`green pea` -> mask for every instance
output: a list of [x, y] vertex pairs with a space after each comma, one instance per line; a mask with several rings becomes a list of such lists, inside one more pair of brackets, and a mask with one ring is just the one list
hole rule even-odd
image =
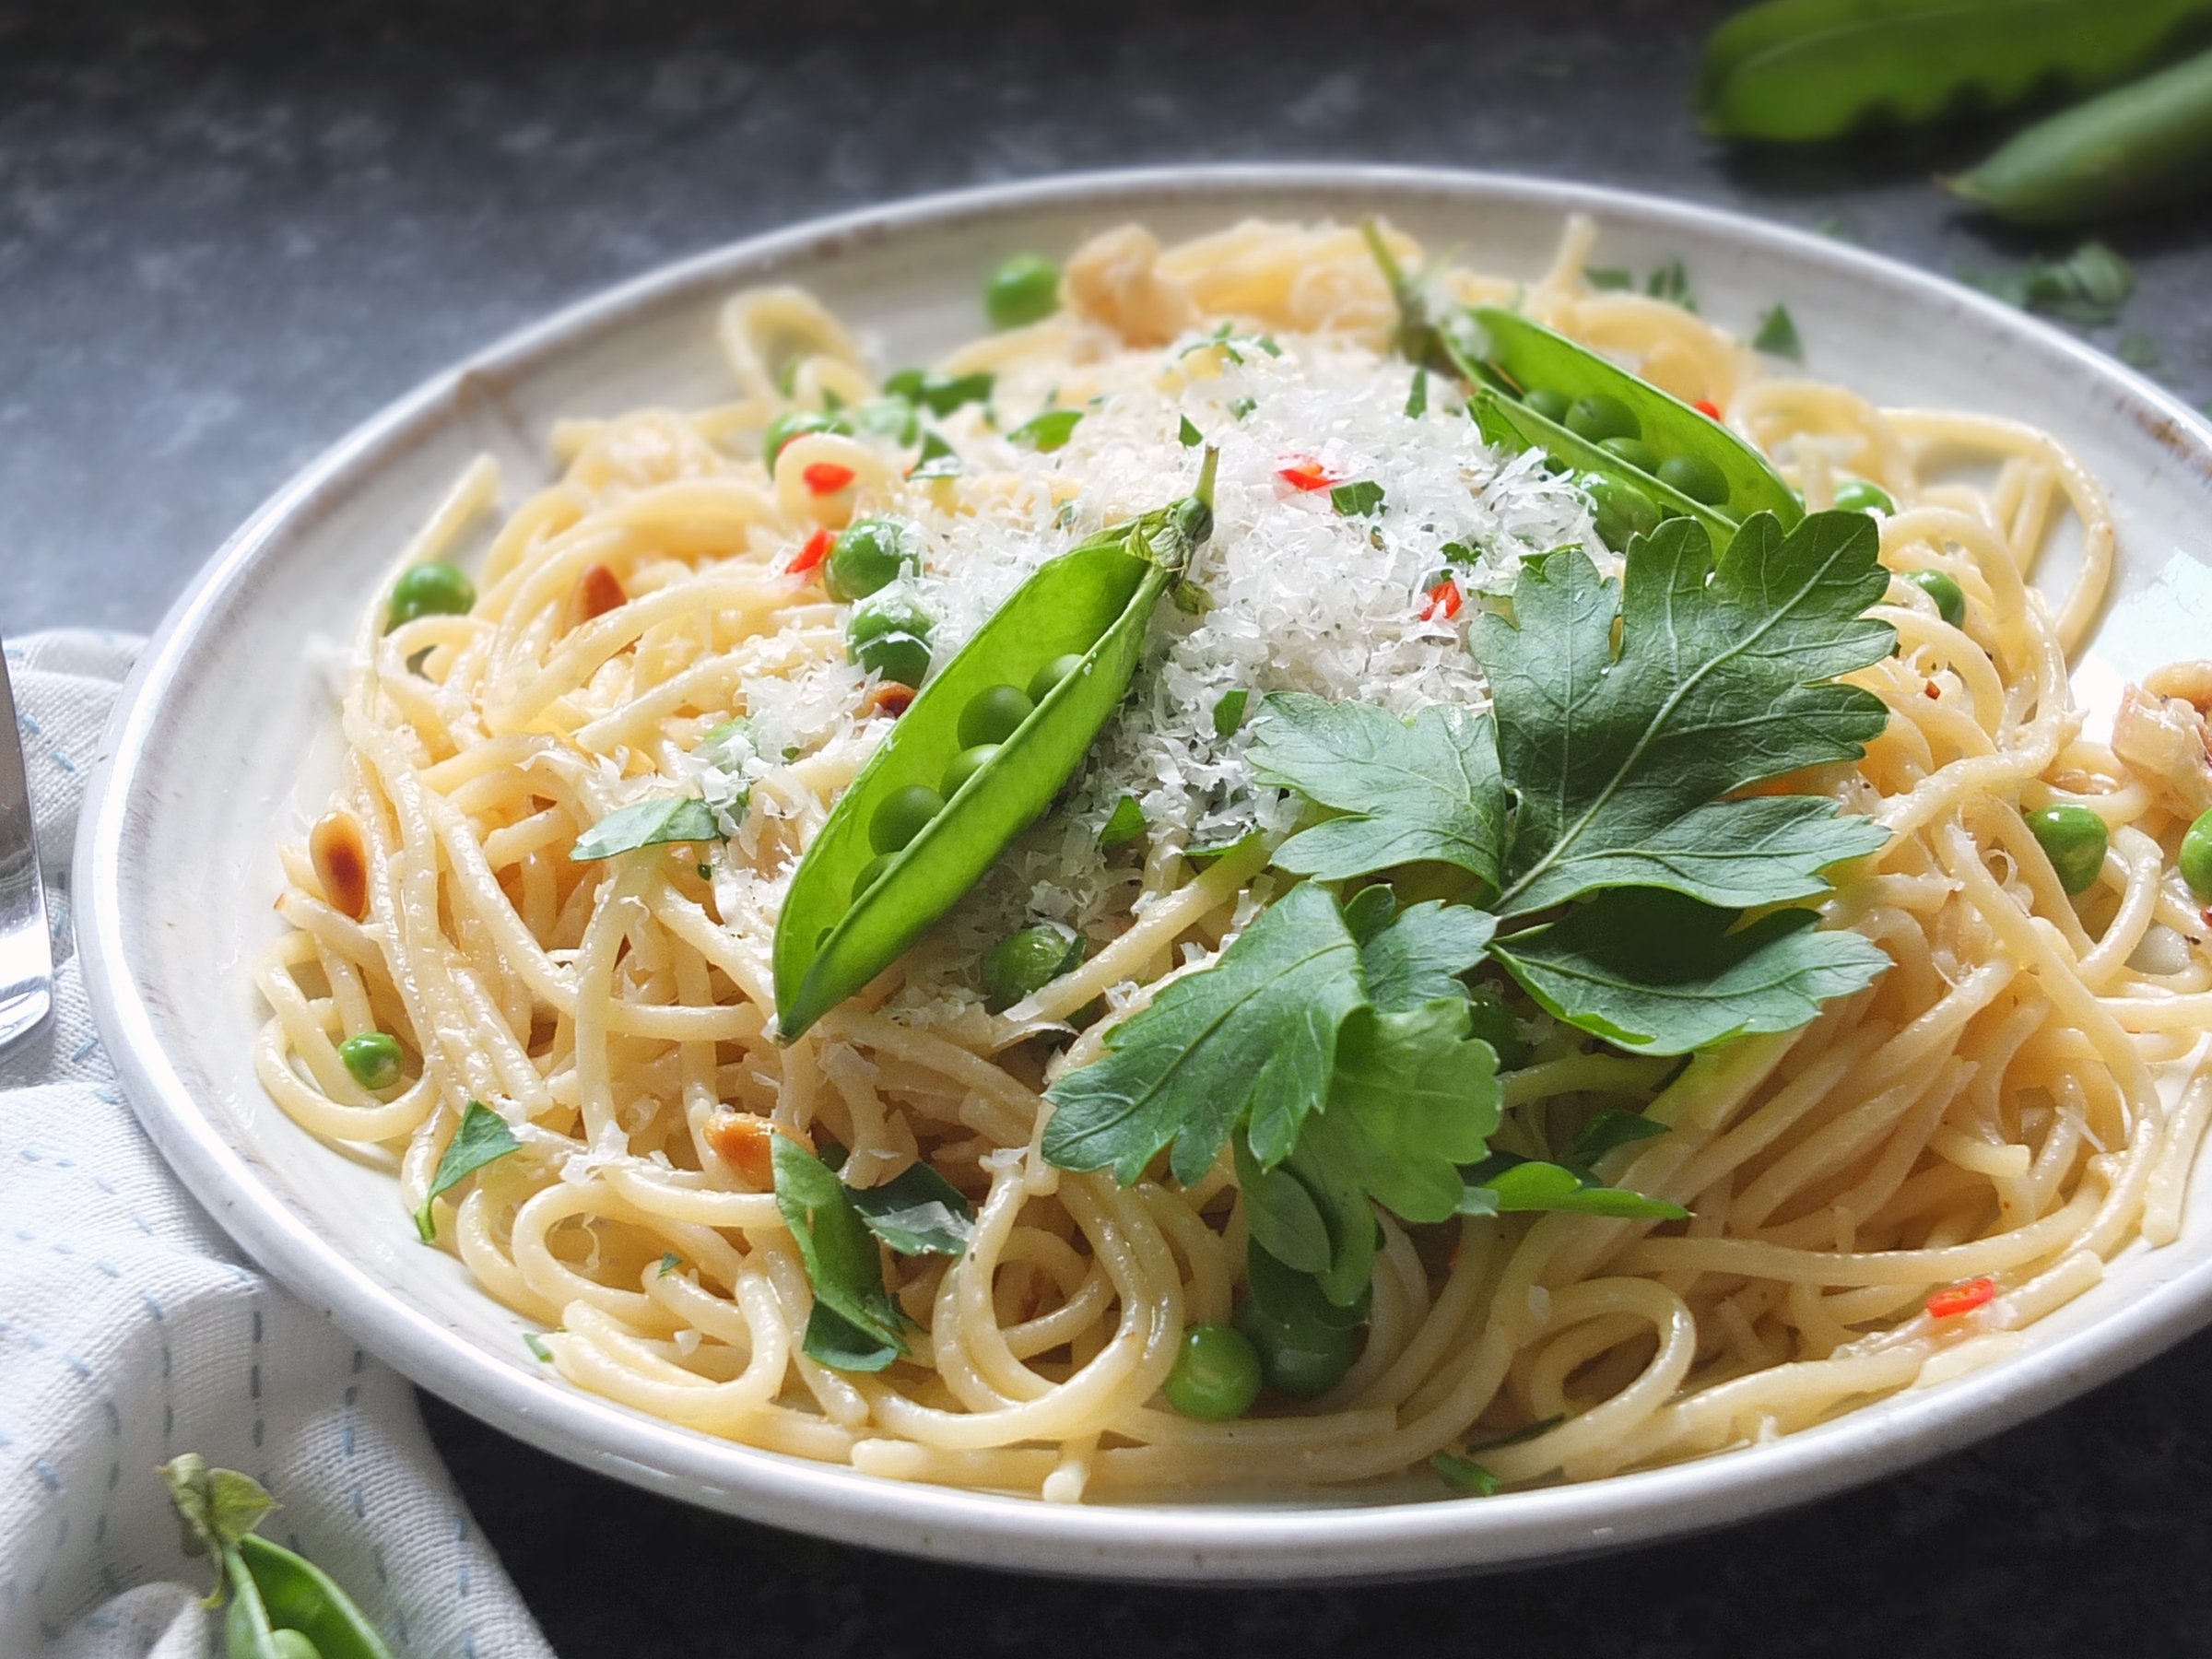
[[1500, 1071], [1514, 1070], [1526, 1064], [1529, 1048], [1509, 1009], [1495, 993], [1483, 987], [1471, 994], [1469, 1001], [1470, 1035], [1488, 1043], [1497, 1055]]
[[830, 598], [847, 604], [877, 593], [903, 573], [917, 571], [922, 564], [920, 537], [912, 527], [894, 519], [863, 518], [837, 534], [824, 565], [824, 584]]
[[988, 688], [971, 700], [961, 712], [958, 724], [958, 739], [964, 748], [981, 745], [1003, 743], [1013, 735], [1034, 710], [1035, 704], [1026, 693], [1010, 684]]
[[402, 1053], [398, 1041], [385, 1032], [371, 1032], [348, 1038], [338, 1045], [338, 1053], [349, 1075], [361, 1086], [371, 1090], [382, 1090], [400, 1081]]
[[877, 855], [863, 867], [853, 883], [852, 897], [855, 902], [883, 876], [896, 859], [897, 853], [888, 853]]
[[1601, 447], [1631, 466], [1646, 473], [1654, 473], [1659, 464], [1656, 453], [1648, 443], [1636, 437], [1618, 437], [1604, 441]]
[[1197, 1324], [1185, 1330], [1173, 1368], [1162, 1386], [1167, 1401], [1182, 1415], [1201, 1420], [1215, 1421], [1241, 1417], [1256, 1398], [1262, 1381], [1262, 1360], [1252, 1340], [1231, 1324]]
[[1641, 423], [1633, 409], [1624, 401], [1608, 394], [1597, 393], [1587, 394], [1575, 400], [1567, 412], [1564, 424], [1576, 434], [1591, 441], [1601, 443], [1611, 438], [1641, 438]]
[[2034, 810], [2025, 815], [2030, 828], [2052, 864], [2066, 894], [2079, 895], [2094, 883], [2103, 865], [2110, 835], [2103, 818], [2085, 806], [2064, 805]]
[[2200, 903], [2212, 903], [2212, 810], [2197, 818], [2185, 833], [2179, 851], [2178, 865], [2182, 877]]
[[1726, 477], [1716, 465], [1700, 455], [1686, 453], [1670, 457], [1659, 465], [1655, 472], [1660, 481], [1701, 504], [1715, 505], [1724, 503], [1729, 499], [1730, 488]]
[[1854, 477], [1841, 480], [1833, 490], [1834, 509], [1846, 511], [1878, 512], [1886, 515], [1894, 514], [1896, 511], [1894, 501], [1887, 492], [1869, 481]]
[[948, 765], [941, 783], [942, 794], [948, 801], [972, 777], [992, 760], [999, 751], [999, 745], [984, 744], [964, 748]]
[[1041, 704], [1056, 687], [1080, 669], [1084, 661], [1083, 654], [1070, 653], [1055, 658], [1040, 668], [1028, 688], [1028, 695], [1033, 704]]
[[1550, 388], [1535, 388], [1527, 392], [1524, 398], [1524, 405], [1544, 418], [1558, 424], [1565, 424], [1571, 402], [1565, 394]]
[[881, 634], [853, 646], [853, 661], [863, 669], [877, 673], [882, 679], [918, 688], [927, 674], [931, 660], [930, 647], [925, 638], [900, 632]]
[[893, 590], [863, 602], [847, 620], [850, 660], [857, 665], [888, 679], [918, 688], [930, 665], [929, 638], [934, 626], [933, 618], [909, 594]]
[[428, 560], [409, 568], [395, 582], [390, 604], [387, 631], [418, 618], [433, 615], [465, 615], [473, 608], [477, 595], [473, 582], [455, 566], [441, 560]]
[[1627, 482], [1592, 472], [1583, 476], [1581, 483], [1593, 506], [1595, 527], [1601, 540], [1615, 552], [1625, 551], [1632, 536], [1652, 534], [1661, 522], [1660, 511], [1649, 496]]
[[763, 446], [765, 462], [772, 468], [782, 449], [796, 437], [810, 433], [830, 433], [852, 435], [852, 425], [841, 415], [806, 410], [794, 410], [776, 417], [766, 429]]
[[1342, 1379], [1352, 1364], [1356, 1330], [1312, 1324], [1294, 1326], [1270, 1315], [1248, 1296], [1238, 1307], [1235, 1324], [1257, 1350], [1264, 1380], [1283, 1394], [1305, 1399], [1322, 1394]]
[[1059, 309], [1058, 289], [1062, 272], [1054, 263], [1034, 254], [1017, 254], [1001, 265], [987, 280], [984, 292], [984, 307], [992, 326], [998, 329], [1008, 329], [1041, 321]]
[[1963, 622], [1966, 612], [1965, 595], [1957, 582], [1940, 571], [1920, 570], [1900, 573], [1902, 580], [1922, 589], [1935, 603], [1942, 620], [1953, 627], [1959, 627]]
[[894, 853], [910, 844], [944, 808], [944, 799], [935, 790], [923, 784], [910, 784], [887, 796], [877, 808], [869, 823], [870, 844], [880, 853]]
[[1083, 959], [1084, 936], [1062, 924], [1046, 922], [1021, 928], [992, 949], [983, 965], [983, 982], [988, 1006], [996, 1013], [1030, 995], [1078, 965]]

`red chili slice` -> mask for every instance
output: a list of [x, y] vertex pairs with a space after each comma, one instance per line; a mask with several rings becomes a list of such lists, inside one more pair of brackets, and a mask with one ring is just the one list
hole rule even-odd
[[1428, 592], [1428, 603], [1422, 613], [1422, 621], [1454, 618], [1463, 607], [1464, 596], [1454, 580], [1447, 579]]
[[788, 567], [788, 573], [795, 575], [806, 573], [819, 565], [830, 550], [834, 538], [832, 532], [825, 527], [817, 530]]
[[1951, 1318], [1971, 1312], [1990, 1302], [1997, 1292], [1993, 1277], [1982, 1277], [1935, 1291], [1928, 1296], [1925, 1304], [1927, 1312], [1934, 1318]]
[[1287, 456], [1277, 470], [1277, 476], [1299, 490], [1310, 492], [1332, 488], [1339, 481], [1316, 459], [1307, 456]]
[[818, 496], [834, 493], [846, 488], [853, 481], [856, 473], [851, 468], [832, 463], [815, 463], [803, 469], [802, 477], [810, 493]]
[[618, 578], [605, 564], [594, 563], [584, 571], [579, 580], [577, 592], [581, 619], [587, 622], [618, 607], [627, 602], [627, 594]]
[[1700, 399], [1693, 406], [1697, 410], [1718, 422], [1724, 418], [1722, 410], [1711, 400]]

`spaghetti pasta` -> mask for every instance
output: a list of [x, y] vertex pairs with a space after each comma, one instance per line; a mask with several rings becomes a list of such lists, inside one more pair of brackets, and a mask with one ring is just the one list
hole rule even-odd
[[[272, 1099], [306, 1129], [394, 1171], [403, 1200], [487, 1291], [533, 1323], [567, 1382], [705, 1432], [886, 1476], [1075, 1499], [1132, 1489], [1211, 1492], [1386, 1481], [1468, 1446], [1505, 1482], [1578, 1479], [1749, 1444], [2003, 1355], [2016, 1332], [2095, 1283], [2116, 1250], [2179, 1232], [2187, 1171], [2212, 1115], [2212, 1072], [2185, 1072], [2212, 1018], [2212, 928], [2173, 866], [2205, 756], [2122, 732], [2111, 747], [2086, 738], [2066, 682], [2116, 557], [2103, 489], [2061, 444], [2018, 421], [1875, 406], [1840, 387], [1763, 377], [1749, 352], [1682, 307], [1586, 282], [1594, 228], [1578, 218], [1522, 309], [1723, 416], [1818, 508], [1849, 474], [1894, 498], [1878, 528], [1897, 653], [1848, 677], [1889, 711], [1863, 759], [1797, 780], [1889, 832], [1826, 897], [1822, 922], [1872, 940], [1894, 966], [1795, 1032], [1744, 1037], [1676, 1065], [1622, 1053], [1525, 1007], [1496, 1145], [1542, 1157], [1603, 1108], [1630, 1107], [1667, 1132], [1605, 1153], [1607, 1183], [1688, 1208], [1688, 1221], [1513, 1213], [1414, 1228], [1385, 1213], [1363, 1347], [1320, 1398], [1213, 1423], [1159, 1403], [1186, 1327], [1229, 1321], [1245, 1274], [1245, 1209], [1228, 1156], [1201, 1182], [1061, 1171], [1040, 1153], [1048, 1083], [1100, 1056], [1105, 1031], [1214, 960], [1286, 887], [1267, 857], [1297, 810], [1251, 783], [1222, 686], [1360, 694], [1398, 712], [1486, 694], [1418, 550], [1327, 514], [1288, 518], [1275, 458], [1286, 449], [1370, 463], [1436, 535], [1463, 535], [1503, 586], [1521, 554], [1593, 536], [1584, 501], [1537, 466], [1488, 451], [1454, 411], [1405, 412], [1412, 370], [1388, 359], [1392, 296], [1354, 230], [1252, 222], [1169, 250], [1131, 226], [1075, 253], [1059, 314], [955, 352], [942, 375], [995, 375], [995, 408], [1082, 411], [1065, 448], [1026, 450], [977, 402], [941, 412], [959, 472], [916, 477], [854, 337], [804, 292], [763, 289], [730, 300], [720, 332], [739, 396], [721, 407], [561, 425], [561, 476], [491, 530], [472, 608], [386, 625], [388, 581], [355, 637], [337, 806], [359, 820], [369, 883], [359, 920], [288, 851], [280, 938], [255, 970], [269, 1015], [254, 1060]], [[784, 569], [818, 531], [895, 512], [921, 529], [941, 650], [971, 635], [1022, 575], [1080, 532], [1153, 505], [1197, 413], [1225, 439], [1216, 617], [1163, 622], [1137, 690], [1077, 786], [896, 969], [792, 1041], [777, 1041], [770, 942], [792, 868], [903, 706], [896, 688], [846, 661], [842, 607]], [[974, 1201], [961, 1254], [886, 1257], [910, 1352], [874, 1374], [840, 1372], [806, 1351], [813, 1289], [768, 1168], [771, 1135], [845, 1147], [844, 1180], [863, 1192], [923, 1161]], [[1087, 935], [1088, 960], [994, 1011], [974, 966], [1013, 923], [1042, 916]], [[715, 835], [579, 860], [578, 837], [656, 788], [699, 795], [719, 814]], [[2070, 898], [2022, 814], [2056, 804], [2088, 806], [2113, 833], [2091, 887]], [[479, 461], [433, 510], [392, 571], [460, 554], [495, 506], [498, 471]], [[454, 1192], [428, 1195], [471, 1100], [493, 1107], [517, 1146]], [[404, 1045], [404, 1077], [376, 1090], [349, 1077], [338, 1045], [382, 1030]], [[2053, 606], [2030, 584], [2040, 555], [2063, 534], [2080, 538], [2078, 572]], [[761, 458], [759, 434], [794, 409], [847, 416]], [[1151, 834], [1103, 851], [1097, 831], [1124, 794], [1141, 803]], [[1996, 1293], [1972, 1312], [1930, 1312], [1929, 1291], [1985, 1275]], [[1510, 300], [1512, 282], [1458, 268], [1440, 279], [1465, 300]], [[1971, 603], [1948, 622], [1913, 572], [1940, 571]], [[736, 759], [705, 740], [741, 715], [751, 735]], [[2183, 730], [2206, 703], [2145, 700]]]

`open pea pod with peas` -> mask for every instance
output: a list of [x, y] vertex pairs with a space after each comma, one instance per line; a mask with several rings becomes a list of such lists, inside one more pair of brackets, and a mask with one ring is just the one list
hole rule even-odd
[[1151, 615], [1211, 532], [1216, 453], [1208, 449], [1193, 495], [1100, 533], [1040, 567], [924, 688], [834, 807], [795, 871], [780, 915], [773, 952], [780, 1033], [788, 1041], [874, 979], [964, 895], [1009, 841], [1049, 806], [1124, 694], [1141, 656]]
[[185, 1553], [215, 1558], [218, 1583], [206, 1606], [229, 1598], [224, 1619], [224, 1659], [394, 1659], [371, 1622], [330, 1575], [303, 1557], [256, 1535], [253, 1528], [278, 1504], [255, 1480], [237, 1471], [209, 1467], [198, 1454], [185, 1453], [159, 1469], [182, 1525]]
[[1741, 522], [1760, 510], [1774, 513], [1786, 532], [1805, 515], [1802, 503], [1761, 454], [1712, 418], [1564, 336], [1520, 314], [1498, 308], [1477, 307], [1466, 313], [1474, 324], [1464, 344], [1495, 376], [1519, 390], [1519, 401], [1489, 393], [1493, 411], [1526, 443], [1544, 448], [1559, 461], [1629, 483], [1653, 500], [1664, 515], [1699, 517], [1722, 546]]

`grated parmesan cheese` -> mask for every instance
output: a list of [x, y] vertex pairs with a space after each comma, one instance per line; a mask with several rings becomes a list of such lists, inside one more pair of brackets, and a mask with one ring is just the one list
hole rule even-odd
[[[1195, 482], [1201, 450], [1182, 441], [1184, 421], [1220, 451], [1214, 534], [1188, 573], [1214, 603], [1201, 618], [1161, 606], [1131, 697], [1101, 734], [1066, 803], [1018, 840], [990, 875], [922, 945], [899, 1005], [913, 1018], [951, 993], [935, 1018], [957, 1018], [973, 1002], [975, 966], [993, 943], [1029, 919], [1054, 920], [1106, 937], [1141, 900], [1145, 875], [1132, 853], [1101, 853], [1099, 830], [1125, 794], [1141, 805], [1157, 870], [1182, 850], [1224, 846], [1252, 831], [1286, 832], [1298, 807], [1253, 782], [1248, 752], [1265, 694], [1291, 690], [1372, 701], [1405, 717], [1437, 701], [1486, 702], [1483, 678], [1464, 647], [1463, 621], [1423, 620], [1430, 590], [1449, 571], [1467, 589], [1506, 591], [1521, 560], [1570, 541], [1597, 547], [1585, 500], [1532, 453], [1511, 457], [1488, 447], [1460, 405], [1431, 384], [1425, 414], [1406, 414], [1415, 371], [1337, 336], [1287, 337], [1266, 343], [1191, 336], [1159, 352], [1131, 352], [1089, 368], [1084, 384], [1097, 387], [1065, 448], [1045, 455], [1018, 446], [970, 405], [945, 424], [970, 476], [900, 506], [924, 529], [932, 558], [912, 591], [939, 618], [932, 651], [942, 665], [1038, 566], [1099, 529], [1170, 502]], [[1299, 490], [1279, 476], [1287, 463], [1317, 461], [1333, 479], [1380, 484], [1384, 503], [1374, 517], [1340, 513], [1327, 490]], [[997, 412], [1006, 428], [1050, 401], [1068, 385], [1001, 385]], [[1225, 738], [1216, 732], [1215, 709], [1238, 689], [1248, 694], [1244, 722]]]

